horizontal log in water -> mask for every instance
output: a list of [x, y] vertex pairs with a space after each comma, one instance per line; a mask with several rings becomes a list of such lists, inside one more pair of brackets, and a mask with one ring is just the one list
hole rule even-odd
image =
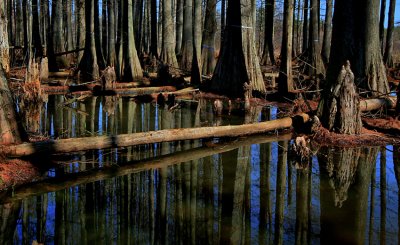
[[392, 96], [390, 96], [386, 98], [371, 99], [363, 100], [360, 101], [360, 110], [363, 112], [377, 110], [383, 108], [392, 109], [396, 107], [396, 101], [397, 101], [396, 97]]
[[[74, 152], [95, 149], [101, 149], [115, 147], [122, 147], [146, 144], [174, 141], [221, 137], [234, 137], [255, 134], [259, 134], [275, 130], [287, 128], [291, 127], [293, 122], [292, 118], [288, 117], [259, 123], [229, 126], [205, 127], [193, 128], [167, 129], [163, 130], [111, 136], [102, 136], [64, 139], [14, 145], [0, 147], [0, 153], [10, 157], [20, 157], [44, 153], [48, 154]], [[301, 114], [302, 120], [305, 122], [309, 120], [308, 114]]]
[[286, 141], [292, 139], [292, 134], [283, 134], [285, 135], [273, 136], [256, 136], [241, 138], [232, 142], [220, 143], [215, 144], [210, 147], [206, 146], [182, 151], [139, 161], [132, 161], [120, 166], [114, 165], [107, 167], [98, 169], [94, 169], [82, 172], [74, 173], [55, 178], [51, 178], [24, 186], [13, 188], [12, 193], [4, 191], [5, 192], [0, 192], [0, 204], [1, 204], [24, 199], [30, 196], [37, 196], [49, 192], [53, 192], [74, 186], [126, 175], [153, 169], [157, 169], [210, 156], [230, 151], [243, 146], [281, 141]]

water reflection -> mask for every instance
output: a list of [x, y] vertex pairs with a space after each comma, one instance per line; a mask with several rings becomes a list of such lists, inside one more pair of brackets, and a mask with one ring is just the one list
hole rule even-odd
[[[276, 141], [276, 136], [261, 136], [238, 139], [228, 143], [216, 140], [210, 141], [189, 141], [157, 144], [119, 149], [97, 150], [71, 154], [70, 159], [54, 160], [62, 163], [64, 167], [55, 171], [57, 178], [15, 189], [11, 196], [0, 192], [0, 244], [31, 244], [34, 240], [47, 244], [90, 244], [95, 242], [105, 244], [282, 244], [349, 243], [353, 244], [386, 242], [390, 244], [398, 242], [399, 206], [400, 150], [398, 146], [359, 148], [349, 149], [323, 148], [318, 151], [318, 156], [300, 164], [292, 163], [288, 150], [290, 146], [289, 135]], [[199, 103], [194, 103], [175, 111], [149, 104], [141, 105], [130, 99], [120, 99], [103, 103], [101, 98], [91, 98], [73, 106], [88, 114], [65, 110], [60, 110], [54, 100], [49, 99], [46, 118], [60, 137], [68, 135], [111, 134], [118, 132], [135, 132], [215, 123], [212, 109]], [[270, 108], [253, 108], [246, 118], [246, 123], [270, 118]], [[221, 119], [226, 123], [236, 120], [226, 117]]]

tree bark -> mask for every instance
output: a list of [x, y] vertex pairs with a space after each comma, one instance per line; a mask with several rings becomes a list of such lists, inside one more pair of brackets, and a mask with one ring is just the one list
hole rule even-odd
[[10, 63], [9, 48], [9, 44], [7, 26], [7, 15], [6, 10], [5, 1], [0, 2], [0, 70], [5, 71], [4, 72], [7, 76], [10, 70]]
[[35, 57], [42, 57], [43, 55], [43, 49], [40, 34], [39, 15], [38, 10], [39, 12], [38, 5], [38, 0], [32, 0], [32, 14], [33, 18], [32, 27], [32, 37], [34, 49]]
[[394, 26], [394, 21], [396, 4], [396, 0], [390, 0], [389, 10], [388, 17], [388, 25], [386, 39], [386, 43], [384, 55], [384, 63], [385, 63], [387, 67], [393, 67], [393, 60], [392, 56], [393, 50], [393, 46]]
[[193, 44], [193, 57], [191, 71], [191, 84], [198, 85], [199, 85], [202, 79], [201, 78], [201, 72], [202, 66], [201, 59], [202, 29], [202, 0], [193, 0], [193, 25], [192, 29], [193, 41], [192, 46]]
[[[52, 6], [51, 25], [52, 41], [53, 53], [57, 53], [65, 51], [64, 46], [64, 41], [63, 43], [64, 38], [63, 33], [63, 9], [62, 0], [52, 0]], [[55, 58], [57, 63], [49, 66], [50, 71], [57, 71], [62, 68], [67, 68], [69, 64], [68, 63], [65, 56], [59, 56]], [[50, 65], [53, 62], [49, 62]]]
[[79, 65], [79, 69], [81, 72], [81, 76], [83, 80], [93, 81], [99, 79], [99, 67], [97, 63], [97, 58], [95, 45], [94, 24], [94, 0], [85, 0], [85, 24], [86, 28], [85, 43], [85, 48], [84, 53]]
[[[85, 18], [85, 0], [76, 0], [76, 16], [77, 14], [76, 20], [77, 24], [76, 47], [78, 49], [84, 47], [85, 47], [85, 40], [86, 28], [90, 27], [86, 27]], [[83, 52], [80, 52], [79, 51], [77, 61], [79, 65], [83, 55]]]
[[162, 5], [162, 39], [161, 58], [162, 62], [169, 65], [170, 66], [175, 68], [178, 67], [178, 64], [175, 52], [175, 47], [173, 31], [172, 11], [172, 7], [171, 0], [163, 0]]
[[[203, 127], [199, 128], [192, 128], [172, 129], [129, 134], [124, 134], [112, 137], [108, 136], [100, 136], [89, 138], [74, 138], [34, 143], [28, 143], [12, 146], [4, 146], [1, 150], [5, 155], [12, 156], [25, 156], [43, 152], [51, 153], [81, 151], [92, 149], [100, 149], [114, 147], [120, 147], [162, 142], [207, 138], [222, 137], [233, 137], [247, 135], [264, 133], [273, 130], [287, 128], [292, 126], [293, 122], [292, 118], [285, 118], [266, 122], [251, 124], [247, 124], [236, 126]], [[301, 117], [304, 122], [308, 120], [308, 116], [302, 113]]]
[[274, 37], [274, 26], [275, 4], [275, 0], [266, 0], [265, 7], [265, 39], [264, 43], [263, 54], [261, 60], [261, 64], [265, 66], [268, 62], [268, 58], [269, 59], [271, 64], [275, 65], [274, 43], [273, 41]]
[[115, 0], [107, 0], [108, 20], [108, 54], [107, 65], [113, 67], [115, 67], [117, 58], [116, 55], [116, 37], [115, 8]]
[[[293, 0], [284, 0], [284, 12], [283, 29], [282, 36], [283, 34], [281, 49], [281, 61], [279, 77], [279, 84], [278, 88], [279, 92], [282, 96], [291, 92], [295, 90], [294, 86], [292, 70], [292, 41], [293, 35], [292, 37], [293, 19]], [[304, 39], [304, 32], [303, 37]]]
[[182, 44], [183, 26], [183, 18], [184, 4], [184, 0], [177, 0], [176, 7], [176, 41], [175, 52], [178, 54], [180, 54], [182, 48]]
[[308, 42], [309, 44], [308, 37], [309, 36], [308, 33], [309, 28], [308, 25], [308, 21], [309, 5], [309, 1], [311, 0], [304, 0], [304, 5], [303, 22], [303, 36], [302, 51], [305, 52], [308, 48]]
[[217, 28], [216, 12], [216, 8], [217, 0], [207, 0], [207, 3], [205, 15], [205, 21], [203, 33], [202, 44], [202, 53], [201, 51], [202, 59], [202, 75], [208, 75], [213, 73], [215, 66], [216, 61], [215, 60], [215, 36]]
[[94, 23], [94, 33], [95, 47], [96, 51], [97, 63], [99, 67], [100, 70], [103, 70], [105, 67], [105, 61], [102, 50], [101, 39], [102, 36], [101, 31], [100, 21], [99, 14], [100, 16], [99, 9], [99, 0], [94, 0], [94, 17], [93, 15]]
[[193, 55], [193, 46], [194, 48], [193, 41], [193, 1], [195, 0], [184, 0], [183, 24], [182, 49], [181, 52], [180, 68], [186, 71], [190, 71], [192, 67]]
[[[151, 23], [151, 35], [150, 40], [151, 38], [150, 53], [151, 55], [156, 57], [157, 59], [158, 55], [158, 49], [157, 45], [158, 41], [157, 26], [157, 1], [155, 0], [150, 0], [151, 2], [151, 15], [150, 19]], [[182, 1], [184, 0], [180, 0]]]
[[385, 29], [384, 25], [385, 21], [386, 3], [387, 1], [382, 0], [381, 3], [380, 10], [379, 27], [379, 38], [380, 46], [382, 54], [383, 56], [384, 48], [384, 43]]
[[133, 15], [132, 0], [125, 0], [126, 5], [124, 11], [124, 29], [123, 50], [124, 48], [123, 55], [124, 59], [123, 60], [123, 72], [122, 77], [124, 81], [133, 81], [134, 79], [143, 77], [143, 72], [139, 60], [136, 48], [135, 43], [134, 29], [132, 24], [133, 22]]
[[329, 60], [331, 44], [332, 34], [332, 19], [333, 11], [332, 6], [333, 8], [332, 0], [326, 0], [326, 7], [324, 29], [323, 39], [322, 50], [322, 58], [325, 64], [327, 64]]

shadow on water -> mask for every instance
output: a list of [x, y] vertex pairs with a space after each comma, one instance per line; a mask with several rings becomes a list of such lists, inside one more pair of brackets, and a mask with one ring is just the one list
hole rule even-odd
[[[70, 154], [66, 159], [58, 158], [52, 160], [62, 165], [62, 172], [51, 170], [48, 175], [57, 177], [14, 189], [13, 193], [0, 193], [0, 244], [31, 244], [34, 240], [47, 244], [88, 244], [96, 242], [103, 244], [277, 244], [356, 244], [385, 242], [390, 244], [399, 242], [399, 204], [400, 148], [395, 146], [345, 149], [333, 148], [321, 148], [317, 155], [308, 162], [300, 164], [292, 162], [289, 149], [292, 143], [289, 136], [258, 136], [229, 140], [201, 140], [164, 143], [118, 149], [96, 150]], [[189, 103], [174, 112], [151, 104], [139, 104], [130, 99], [105, 100], [99, 97], [90, 98], [83, 103], [76, 103], [72, 107], [83, 112], [59, 110], [51, 98], [45, 110], [47, 114], [40, 127], [52, 137], [72, 137], [101, 134], [111, 136], [116, 134], [221, 123], [244, 122], [232, 117], [214, 117], [211, 103]], [[271, 118], [271, 108], [253, 108], [246, 118], [247, 123]]]

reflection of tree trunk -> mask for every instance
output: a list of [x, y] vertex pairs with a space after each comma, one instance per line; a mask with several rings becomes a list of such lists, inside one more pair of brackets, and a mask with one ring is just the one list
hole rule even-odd
[[[397, 183], [398, 187], [398, 211], [397, 209], [398, 217], [398, 227], [400, 227], [400, 146], [393, 146], [393, 158], [394, 170]], [[400, 241], [400, 230], [398, 230], [398, 241]]]
[[175, 204], [175, 216], [176, 220], [175, 225], [176, 223], [175, 236], [177, 241], [179, 241], [180, 242], [176, 244], [182, 244], [183, 238], [182, 240], [183, 224], [183, 209], [182, 188], [182, 170], [181, 172], [182, 167], [181, 164], [179, 164], [174, 166], [174, 168], [176, 185], [175, 193], [176, 191]]
[[159, 184], [158, 201], [157, 203], [159, 212], [158, 210], [159, 218], [156, 220], [159, 222], [158, 227], [158, 234], [156, 234], [156, 244], [166, 244], [167, 240], [167, 232], [168, 228], [167, 221], [167, 168], [162, 168], [159, 170], [160, 176]]
[[351, 148], [347, 149], [321, 149], [318, 159], [320, 164], [321, 180], [320, 186], [321, 200], [321, 243], [344, 244], [363, 244], [365, 238], [366, 214], [368, 206], [368, 198], [371, 175], [376, 158], [378, 150], [377, 148]]
[[259, 232], [259, 244], [268, 244], [272, 243], [271, 236], [272, 226], [272, 213], [270, 195], [270, 172], [271, 150], [271, 143], [267, 143], [265, 144], [261, 144], [260, 149], [261, 158], [260, 161], [260, 195]]
[[56, 192], [56, 198], [55, 196], [56, 201], [55, 214], [55, 240], [57, 244], [65, 244], [66, 239], [65, 232], [66, 231], [65, 226], [66, 221], [65, 218], [65, 191], [58, 191], [60, 192]]
[[311, 169], [310, 165], [307, 169], [300, 169], [297, 171], [296, 190], [296, 234], [295, 232], [296, 238], [296, 244], [308, 244], [310, 227], [309, 226], [309, 195], [312, 194], [308, 192], [309, 181], [309, 177]]
[[386, 148], [382, 146], [381, 150], [380, 161], [380, 190], [381, 194], [380, 199], [381, 202], [380, 207], [380, 244], [385, 244], [386, 242]]
[[207, 157], [205, 158], [204, 159], [204, 175], [203, 173], [204, 183], [203, 181], [204, 187], [203, 192], [205, 199], [205, 215], [206, 225], [205, 223], [206, 229], [205, 238], [204, 240], [206, 244], [213, 244], [214, 224], [214, 191], [213, 187], [214, 181], [214, 173], [212, 157]]
[[37, 197], [36, 210], [37, 217], [36, 230], [36, 235], [38, 243], [44, 243], [45, 241], [46, 228], [47, 212], [48, 198], [46, 194]]
[[276, 196], [275, 219], [275, 233], [274, 244], [283, 244], [283, 230], [284, 214], [283, 216], [284, 208], [284, 196], [286, 188], [286, 171], [287, 161], [288, 141], [284, 141], [282, 142], [278, 142], [279, 145], [278, 154], [277, 179], [276, 184]]
[[374, 219], [375, 201], [375, 195], [376, 177], [376, 169], [374, 165], [371, 176], [371, 182], [370, 187], [371, 185], [370, 194], [371, 192], [370, 199], [370, 209], [369, 226], [369, 243], [371, 244], [373, 240], [373, 229]]
[[17, 201], [17, 202], [8, 203], [6, 204], [0, 205], [0, 244], [13, 244], [14, 238], [14, 232], [17, 226], [17, 220], [18, 222], [21, 206], [21, 201]]

